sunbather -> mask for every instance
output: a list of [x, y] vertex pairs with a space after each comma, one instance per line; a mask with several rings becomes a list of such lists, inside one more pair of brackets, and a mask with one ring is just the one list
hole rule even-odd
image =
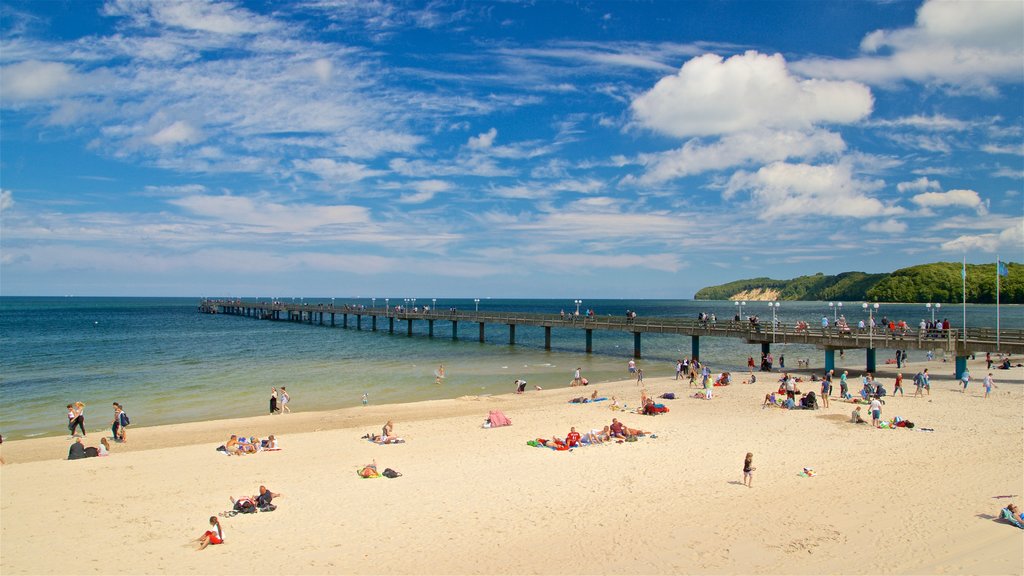
[[1011, 503], [1005, 508], [1000, 511], [1001, 517], [1019, 528], [1024, 528], [1024, 516], [1015, 504]]
[[357, 474], [364, 478], [374, 478], [379, 477], [379, 473], [377, 471], [377, 466], [375, 460], [371, 464], [365, 465], [362, 469], [357, 472]]

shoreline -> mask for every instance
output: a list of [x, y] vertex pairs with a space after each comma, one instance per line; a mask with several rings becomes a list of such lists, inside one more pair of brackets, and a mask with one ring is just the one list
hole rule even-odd
[[[531, 408], [549, 401], [552, 396], [572, 392], [576, 395], [587, 395], [600, 388], [619, 390], [632, 394], [628, 406], [636, 405], [639, 389], [631, 378], [595, 383], [589, 386], [576, 388], [569, 386], [546, 388], [540, 391], [530, 388], [523, 394], [511, 393], [468, 395], [452, 398], [413, 401], [295, 412], [288, 414], [250, 416], [181, 422], [151, 426], [129, 427], [128, 443], [111, 443], [112, 452], [125, 453], [214, 442], [223, 443], [232, 434], [254, 435], [263, 438], [271, 434], [277, 435], [357, 428], [376, 430], [387, 420], [419, 421], [455, 417], [481, 412], [480, 404], [494, 403], [498, 409], [508, 406]], [[73, 437], [56, 435], [4, 441], [1, 454], [7, 464], [64, 459]], [[913, 389], [912, 376], [920, 369], [928, 368], [933, 381], [954, 381], [952, 374], [944, 374], [943, 368], [953, 369], [953, 363], [935, 360], [916, 362], [909, 368], [896, 369], [895, 365], [879, 364], [874, 376], [883, 380], [894, 379], [898, 371], [904, 372], [904, 389]], [[823, 370], [815, 368], [776, 368], [769, 372], [753, 371], [758, 378], [757, 387], [772, 388], [767, 382], [775, 382], [785, 371], [808, 379], [812, 373], [821, 378]], [[102, 428], [90, 429], [82, 442], [87, 446], [97, 445], [101, 437], [110, 438], [108, 423]], [[980, 387], [980, 370], [984, 368], [984, 359], [968, 361], [974, 380]], [[866, 371], [850, 367], [836, 367], [837, 375], [846, 369], [850, 374], [851, 391], [860, 384], [851, 382]], [[732, 371], [737, 386], [749, 378], [749, 371]], [[674, 381], [671, 376], [647, 376], [646, 381], [661, 383]], [[993, 368], [994, 376], [998, 382], [1000, 372], [1008, 372]]]

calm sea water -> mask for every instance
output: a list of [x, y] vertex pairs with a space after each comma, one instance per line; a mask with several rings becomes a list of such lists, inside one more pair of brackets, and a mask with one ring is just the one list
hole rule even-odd
[[[320, 410], [359, 405], [364, 391], [375, 404], [511, 392], [516, 377], [546, 388], [567, 385], [577, 365], [593, 384], [626, 378], [625, 365], [632, 353], [632, 334], [594, 331], [594, 354], [586, 355], [583, 331], [552, 329], [552, 351], [543, 350], [543, 329], [518, 326], [516, 346], [509, 346], [507, 326], [487, 326], [486, 343], [478, 343], [475, 324], [461, 326], [459, 342], [451, 341], [450, 322], [435, 322], [435, 338], [428, 338], [426, 322], [414, 323], [414, 336], [406, 337], [402, 322], [391, 335], [385, 330], [355, 330], [353, 317], [348, 329], [197, 313], [197, 298], [104, 298], [0, 297], [0, 433], [11, 439], [67, 433], [65, 405], [76, 400], [86, 403], [86, 429], [95, 430], [112, 418], [111, 401], [122, 401], [136, 426], [258, 415], [266, 412], [271, 386], [288, 386], [294, 411]], [[725, 320], [737, 312], [734, 303], [680, 300], [596, 300], [583, 303], [600, 315], [621, 315], [629, 308], [642, 316], [671, 316], [693, 318], [702, 310]], [[641, 366], [648, 376], [672, 375], [675, 360], [690, 353], [689, 336], [643, 335]], [[744, 370], [747, 355], [759, 355], [760, 347], [729, 338], [701, 338], [701, 357], [718, 369]], [[575, 304], [562, 300], [481, 300], [480, 309], [527, 312], [573, 312]], [[815, 324], [830, 310], [823, 302], [784, 302], [777, 315], [786, 323], [802, 319]], [[785, 354], [793, 366], [796, 358], [810, 358], [812, 366], [823, 366], [823, 352], [805, 345], [775, 345], [772, 352]], [[884, 305], [879, 312], [915, 324], [930, 315], [923, 305]], [[967, 306], [968, 326], [995, 327], [995, 306]], [[1001, 327], [1024, 330], [1024, 306], [1001, 306]], [[770, 321], [771, 313], [766, 303], [749, 303], [743, 311]], [[437, 300], [438, 308], [474, 309], [473, 300]], [[960, 326], [962, 309], [949, 304], [941, 314]], [[864, 315], [858, 304], [848, 303], [844, 311], [853, 324]], [[849, 351], [844, 366], [863, 367], [863, 352]], [[448, 376], [441, 385], [435, 384], [434, 372], [443, 362]], [[369, 299], [345, 301], [370, 305]], [[891, 354], [880, 350], [879, 362]], [[330, 303], [330, 299], [305, 301]]]

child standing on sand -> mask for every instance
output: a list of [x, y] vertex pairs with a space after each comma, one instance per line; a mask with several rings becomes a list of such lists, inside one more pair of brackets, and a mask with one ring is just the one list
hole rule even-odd
[[747, 453], [745, 459], [743, 467], [743, 484], [748, 487], [752, 487], [752, 472], [757, 469], [752, 466], [753, 453]]

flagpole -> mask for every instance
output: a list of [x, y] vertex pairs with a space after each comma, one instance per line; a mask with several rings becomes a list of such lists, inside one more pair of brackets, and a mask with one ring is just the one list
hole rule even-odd
[[997, 353], [1001, 351], [1000, 344], [1000, 275], [1001, 261], [997, 253], [996, 272], [996, 302], [997, 306], [996, 313], [997, 348]]
[[962, 274], [963, 305], [963, 318], [962, 322], [963, 336], [963, 342], [966, 351], [966, 330], [967, 326], [966, 321], [966, 256], [965, 252], [963, 257]]

